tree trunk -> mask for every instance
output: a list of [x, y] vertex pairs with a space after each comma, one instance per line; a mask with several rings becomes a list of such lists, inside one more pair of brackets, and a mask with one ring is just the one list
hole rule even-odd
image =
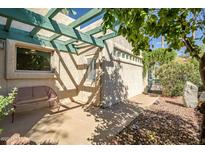
[[200, 60], [200, 64], [199, 69], [202, 82], [205, 87], [205, 53]]
[[[203, 117], [201, 127], [201, 131], [200, 144], [203, 144], [204, 146], [205, 142], [205, 102], [203, 102], [200, 107], [199, 111], [203, 114]], [[204, 54], [200, 60], [200, 62], [199, 69], [202, 82], [204, 87], [205, 87], [205, 52]]]

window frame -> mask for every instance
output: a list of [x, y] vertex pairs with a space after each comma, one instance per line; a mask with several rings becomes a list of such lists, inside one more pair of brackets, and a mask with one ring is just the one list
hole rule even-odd
[[[53, 50], [49, 50], [45, 48], [38, 47], [28, 46], [30, 45], [15, 44], [15, 59], [16, 57], [15, 62], [15, 72], [21, 72], [34, 73], [32, 72], [39, 73], [53, 73], [52, 62], [53, 52], [54, 52]], [[38, 50], [42, 52], [46, 52], [51, 54], [50, 57], [50, 70], [28, 70], [24, 69], [26, 70], [18, 70], [17, 67], [17, 48], [23, 48], [33, 50]]]

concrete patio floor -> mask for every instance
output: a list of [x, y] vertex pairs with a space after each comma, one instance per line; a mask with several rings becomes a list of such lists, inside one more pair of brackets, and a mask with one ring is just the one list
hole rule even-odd
[[15, 133], [19, 133], [23, 136], [29, 137], [33, 141], [37, 144], [106, 144], [107, 139], [115, 135], [128, 125], [131, 121], [135, 119], [140, 112], [140, 108], [150, 105], [156, 101], [157, 97], [152, 97], [141, 94], [132, 98], [128, 102], [120, 103], [115, 105], [110, 108], [103, 109], [99, 108], [91, 108], [87, 109], [84, 105], [79, 103], [69, 102], [65, 100], [61, 101], [62, 105], [59, 112], [53, 112], [47, 107], [41, 108], [37, 108], [34, 110], [28, 111], [24, 111], [17, 113], [15, 119], [14, 123], [11, 123], [11, 118], [12, 117], [8, 116], [0, 122], [0, 127], [4, 129], [3, 133], [0, 136], [6, 137], [11, 135]]

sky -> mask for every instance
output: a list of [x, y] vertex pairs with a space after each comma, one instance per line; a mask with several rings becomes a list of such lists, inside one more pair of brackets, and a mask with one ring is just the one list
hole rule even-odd
[[[75, 15], [70, 15], [72, 14], [68, 15], [72, 18], [76, 19], [83, 15], [92, 9], [93, 8], [73, 8], [73, 9], [77, 14]], [[162, 46], [161, 43], [161, 36], [160, 38], [154, 39], [150, 42], [154, 45], [153, 49], [160, 48]], [[80, 26], [81, 28], [85, 27], [90, 24], [98, 20], [104, 16], [102, 15], [100, 15], [96, 17], [89, 21], [85, 23]], [[198, 31], [196, 31], [196, 37], [200, 37], [202, 34], [203, 36], [202, 32]], [[182, 55], [185, 49], [186, 48], [182, 48], [179, 52], [178, 50], [178, 55]], [[196, 40], [197, 44], [202, 45], [202, 41], [197, 41]], [[166, 48], [167, 46], [166, 41], [164, 45]]]
[[[74, 15], [70, 14], [69, 16], [72, 18], [76, 19], [80, 17], [91, 10], [91, 8], [73, 8], [73, 10], [78, 14]], [[96, 17], [85, 23], [80, 26], [80, 28], [83, 28], [92, 23], [98, 20], [104, 16], [102, 15], [100, 15]]]
[[[154, 39], [150, 42], [154, 45], [154, 48], [152, 49], [160, 48], [162, 46], [161, 41], [161, 37], [159, 38]], [[200, 31], [196, 31], [195, 35], [196, 39], [198, 36], [198, 38], [202, 36], [204, 34]], [[179, 56], [180, 55], [184, 55], [184, 52], [186, 48], [185, 47], [183, 48], [177, 52]], [[202, 42], [202, 40], [196, 40], [196, 44], [200, 45], [204, 44]], [[167, 47], [166, 41], [164, 44], [165, 48]]]

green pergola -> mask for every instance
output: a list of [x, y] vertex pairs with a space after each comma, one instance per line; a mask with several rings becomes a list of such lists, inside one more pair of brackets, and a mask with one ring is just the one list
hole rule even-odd
[[[54, 18], [57, 14], [65, 10], [65, 8], [58, 8], [54, 9], [54, 8], [48, 10], [47, 14], [44, 16], [27, 9], [9, 8], [0, 8], [0, 17], [6, 18], [6, 24], [0, 24], [0, 39], [11, 39], [24, 42], [35, 44], [47, 47], [51, 47], [59, 51], [77, 53], [77, 48], [74, 43], [79, 41], [85, 43], [96, 46], [102, 48], [104, 47], [104, 41], [111, 38], [117, 36], [116, 31], [102, 36], [94, 37], [95, 34], [102, 32], [102, 26], [96, 27], [86, 32], [82, 32], [76, 28], [91, 20], [95, 17], [103, 13], [103, 9], [97, 9], [99, 8], [92, 9], [88, 12], [72, 22], [68, 25], [57, 22]], [[16, 21], [28, 25], [33, 26], [33, 29], [31, 31], [27, 31], [20, 29], [17, 27], [11, 27], [12, 21]], [[52, 37], [48, 37], [37, 34], [42, 29], [53, 33]], [[65, 41], [58, 39], [63, 36], [71, 39]], [[67, 9], [68, 13], [75, 14], [74, 10], [70, 9]]]

